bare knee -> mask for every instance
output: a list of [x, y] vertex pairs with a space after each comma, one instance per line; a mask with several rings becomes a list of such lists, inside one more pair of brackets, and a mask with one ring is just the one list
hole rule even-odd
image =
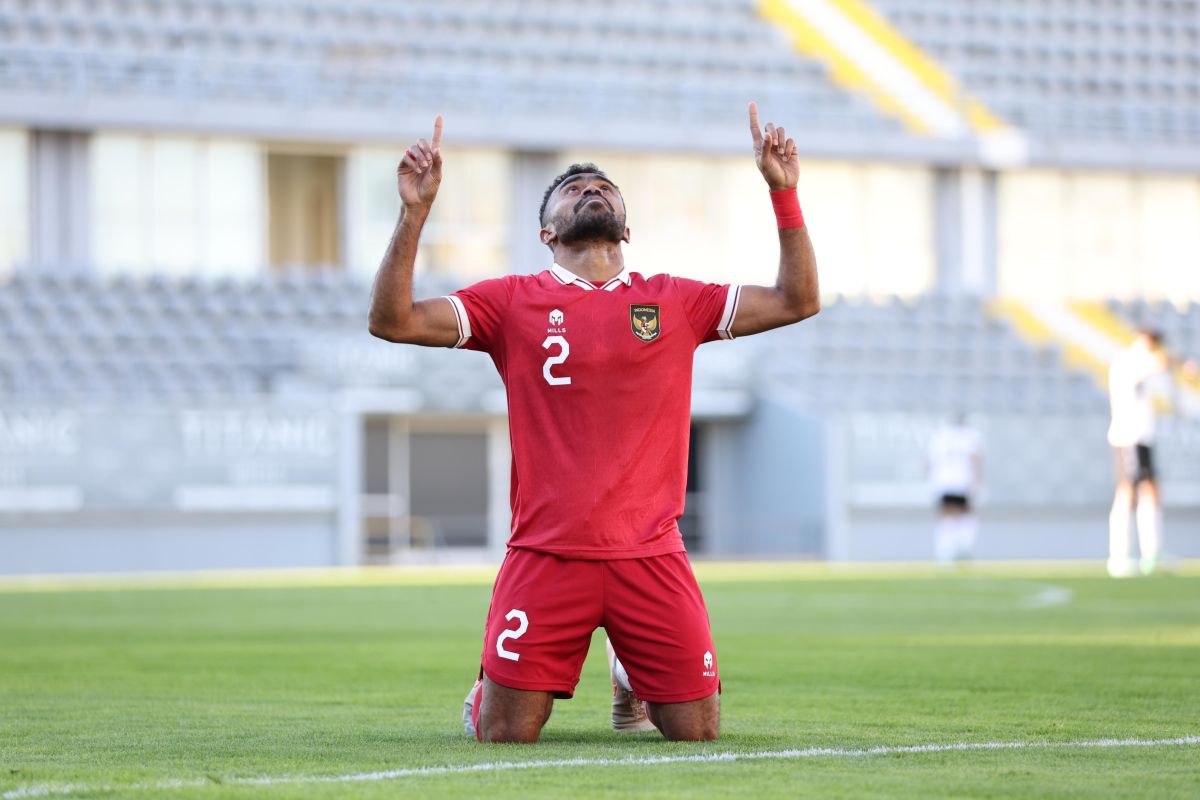
[[670, 727], [662, 733], [668, 741], [716, 741], [719, 737], [719, 724], [714, 721], [710, 723], [701, 723], [684, 726]]
[[503, 743], [526, 744], [537, 743], [542, 725], [534, 725], [514, 723], [506, 720], [490, 720], [486, 723], [481, 720], [479, 735], [480, 741], [487, 743]]
[[648, 716], [665, 738], [671, 741], [712, 741], [719, 738], [720, 707], [718, 693], [699, 700], [682, 703], [647, 703]]
[[553, 696], [548, 692], [517, 690], [497, 684], [485, 676], [478, 702], [480, 702], [478, 731], [480, 740], [486, 743], [533, 743], [538, 740], [540, 733], [552, 710]]

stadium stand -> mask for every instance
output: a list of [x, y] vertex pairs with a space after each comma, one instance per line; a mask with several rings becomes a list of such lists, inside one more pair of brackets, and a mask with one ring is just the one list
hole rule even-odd
[[1038, 138], [1054, 142], [1136, 142], [1168, 147], [1192, 147], [1200, 133], [1200, 4], [1189, 0], [1021, 0], [986, 5], [966, 0], [875, 0], [872, 5], [900, 30], [953, 73], [965, 89], [977, 95], [1008, 120]]
[[[333, 391], [343, 386], [399, 380], [370, 355], [388, 349], [366, 336], [364, 317], [369, 288], [359, 279], [332, 269], [250, 281], [182, 279], [100, 279], [52, 274], [17, 274], [0, 288], [0, 315], [5, 346], [0, 357], [0, 391], [10, 398], [55, 400], [109, 397], [193, 401], [198, 398], [249, 397], [301, 391]], [[1034, 348], [989, 314], [979, 298], [930, 295], [913, 300], [893, 298], [875, 302], [846, 298], [833, 300], [813, 322], [738, 344], [739, 356], [762, 391], [784, 393], [817, 412], [843, 409], [913, 411], [942, 414], [962, 410], [1018, 413], [1104, 411], [1104, 396], [1084, 374], [1064, 368], [1056, 350]], [[425, 366], [410, 375], [441, 375], [461, 396], [498, 388], [490, 369], [479, 370], [475, 361], [437, 358], [428, 350], [404, 348]], [[433, 276], [417, 287], [418, 296], [437, 296], [455, 288], [450, 278]], [[722, 380], [716, 371], [697, 371], [710, 384]]]
[[949, 415], [956, 412], [1011, 413], [1103, 412], [1106, 401], [1096, 385], [1084, 373], [1064, 367], [1059, 353], [1053, 348], [1035, 348], [1018, 337], [1007, 325], [992, 318], [979, 298], [929, 295], [913, 300], [893, 298], [877, 303], [847, 299], [827, 304], [819, 317], [802, 327], [782, 330], [763, 337], [767, 351], [760, 361], [762, 382], [819, 412], [843, 410], [908, 411]]
[[[625, 132], [611, 130], [603, 137], [635, 147], [656, 146], [663, 126], [687, 124], [696, 135], [692, 146], [730, 149], [740, 144], [723, 121], [751, 95], [766, 107], [802, 109], [810, 146], [851, 150], [867, 140], [903, 150], [904, 126], [861, 95], [838, 87], [827, 64], [798, 52], [754, 0], [621, 2], [572, 7], [552, 2], [332, 2], [162, 2], [158, 0], [71, 2], [29, 1], [0, 8], [0, 109], [23, 108], [13, 120], [60, 126], [131, 125], [302, 135], [389, 136], [436, 110], [456, 115], [467, 138], [515, 144], [594, 140], [597, 126], [639, 118], [648, 124]], [[1153, 146], [1167, 159], [1190, 161], [1200, 122], [1200, 6], [1189, 0], [1030, 0], [982, 6], [969, 0], [879, 0], [872, 6], [907, 39], [950, 72], [954, 81], [1032, 139], [1034, 159], [1067, 162], [1085, 152], [1094, 162], [1112, 145], [1108, 160], [1137, 160], [1128, 145]], [[505, 124], [505, 120], [537, 120], [536, 126]]]
[[[65, 123], [89, 120], [89, 114], [120, 115], [136, 104], [137, 123], [180, 122], [181, 107], [192, 124], [220, 128], [279, 127], [278, 108], [304, 111], [285, 120], [293, 134], [339, 127], [336, 113], [366, 112], [393, 125], [397, 114], [425, 119], [425, 109], [458, 115], [466, 126], [471, 116], [561, 122], [577, 132], [618, 119], [649, 117], [658, 123], [695, 124], [741, 108], [750, 94], [776, 107], [804, 108], [817, 129], [895, 132], [900, 127], [863, 100], [838, 89], [820, 63], [798, 59], [781, 33], [757, 15], [755, 2], [616, 2], [593, 7], [544, 2], [441, 2], [429, 0], [399, 4], [313, 0], [301, 3], [255, 2], [179, 3], [134, 0], [90, 3], [30, 2], [0, 10], [0, 96], [38, 100], [29, 105]], [[494, 125], [474, 135], [505, 138], [504, 125]], [[362, 136], [367, 117], [358, 117], [345, 130]], [[90, 98], [86, 108], [71, 103], [82, 94]]]
[[1161, 331], [1171, 349], [1185, 358], [1200, 359], [1200, 304], [1190, 303], [1181, 307], [1173, 304], [1140, 299], [1128, 301], [1109, 301], [1107, 308], [1135, 327], [1149, 326]]

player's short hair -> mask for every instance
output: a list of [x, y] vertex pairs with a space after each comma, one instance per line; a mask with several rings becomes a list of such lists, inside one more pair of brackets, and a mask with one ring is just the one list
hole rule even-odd
[[1144, 325], [1139, 328], [1139, 333], [1148, 338], [1153, 346], [1157, 348], [1163, 346], [1165, 339], [1163, 332], [1159, 329], [1149, 325]]
[[611, 181], [601, 169], [591, 162], [571, 164], [562, 174], [557, 176], [546, 190], [539, 209], [538, 218], [539, 226], [544, 225], [544, 213], [550, 197], [556, 188], [570, 177], [581, 174], [595, 174], [604, 179]]

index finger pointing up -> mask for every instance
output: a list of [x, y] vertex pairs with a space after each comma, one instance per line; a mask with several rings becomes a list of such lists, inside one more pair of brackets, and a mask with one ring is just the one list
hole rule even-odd
[[756, 146], [760, 145], [763, 139], [762, 134], [762, 130], [759, 122], [757, 106], [752, 100], [749, 104], [749, 122], [753, 141]]
[[437, 151], [440, 147], [443, 125], [443, 117], [439, 115], [435, 117], [434, 130], [432, 140], [432, 148]]

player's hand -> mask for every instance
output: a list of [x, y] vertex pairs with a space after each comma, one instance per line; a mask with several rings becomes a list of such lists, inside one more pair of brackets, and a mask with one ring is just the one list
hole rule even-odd
[[799, 176], [799, 164], [794, 140], [787, 138], [784, 129], [768, 122], [764, 128], [760, 125], [756, 102], [749, 102], [749, 119], [756, 164], [772, 191], [793, 188], [797, 185]]
[[440, 115], [435, 118], [432, 142], [427, 142], [424, 138], [420, 139], [407, 150], [397, 169], [398, 190], [405, 209], [416, 208], [428, 208], [433, 202], [439, 187], [442, 175], [442, 159], [440, 148], [443, 123], [443, 119]]

